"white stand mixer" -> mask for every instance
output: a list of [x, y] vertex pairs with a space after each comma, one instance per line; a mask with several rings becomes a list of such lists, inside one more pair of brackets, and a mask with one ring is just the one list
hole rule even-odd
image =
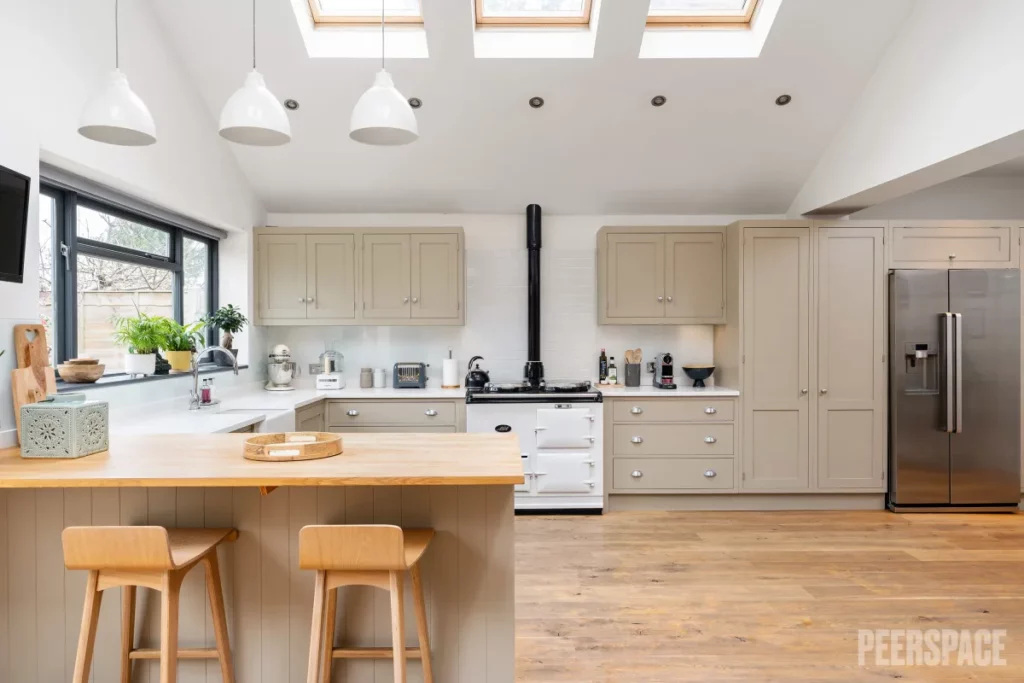
[[269, 391], [291, 391], [295, 388], [290, 384], [299, 371], [298, 366], [292, 361], [289, 347], [283, 344], [274, 346], [268, 360], [268, 382], [265, 389]]

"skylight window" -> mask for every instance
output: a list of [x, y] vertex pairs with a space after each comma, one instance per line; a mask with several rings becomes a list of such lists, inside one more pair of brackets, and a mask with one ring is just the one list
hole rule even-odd
[[687, 26], [749, 28], [758, 4], [759, 0], [651, 0], [650, 8], [647, 22], [649, 26]]
[[474, 0], [477, 25], [524, 26], [529, 27], [541, 25], [566, 26], [588, 26], [590, 22], [592, 0]]
[[[379, 24], [381, 20], [381, 0], [308, 0], [314, 23], [318, 25], [368, 25]], [[423, 20], [420, 0], [384, 0], [384, 8], [385, 22], [389, 24], [422, 24]]]

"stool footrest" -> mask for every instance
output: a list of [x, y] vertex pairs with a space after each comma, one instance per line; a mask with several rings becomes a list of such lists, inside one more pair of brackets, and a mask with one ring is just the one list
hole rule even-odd
[[[369, 647], [367, 648], [336, 648], [332, 650], [332, 657], [336, 659], [391, 659], [393, 656], [393, 651], [391, 647]], [[419, 647], [406, 647], [405, 652], [407, 658], [421, 658], [421, 652]]]
[[[218, 654], [216, 648], [180, 648], [177, 652], [178, 659], [218, 659]], [[143, 648], [130, 651], [129, 659], [136, 660], [156, 660], [160, 659], [160, 650], [151, 648]]]

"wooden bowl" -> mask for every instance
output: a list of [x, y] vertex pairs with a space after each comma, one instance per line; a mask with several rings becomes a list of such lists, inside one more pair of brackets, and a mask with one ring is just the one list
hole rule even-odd
[[67, 365], [95, 365], [99, 362], [97, 359], [81, 357], [81, 358], [69, 359], [64, 363]]
[[57, 368], [58, 373], [62, 380], [69, 383], [93, 383], [103, 376], [105, 368], [104, 364], [60, 364]]
[[244, 440], [243, 455], [246, 459], [265, 461], [291, 461], [321, 459], [335, 456], [343, 452], [343, 444], [340, 434], [321, 432], [291, 432], [287, 433], [271, 433], [254, 436]]

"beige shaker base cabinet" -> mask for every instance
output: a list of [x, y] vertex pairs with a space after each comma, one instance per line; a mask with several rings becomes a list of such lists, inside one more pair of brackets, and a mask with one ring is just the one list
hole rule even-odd
[[598, 324], [645, 325], [721, 324], [725, 322], [726, 312], [725, 281], [725, 233], [722, 227], [604, 227], [598, 233], [597, 285], [598, 291]]
[[[421, 563], [436, 681], [479, 681], [513, 683], [515, 676], [514, 521], [512, 484], [503, 486], [283, 487], [264, 497], [254, 488], [21, 489], [0, 491], [0, 643], [0, 680], [21, 683], [48, 683], [71, 680], [86, 586], [86, 572], [64, 570], [61, 541], [62, 528], [75, 525], [154, 525], [188, 527], [236, 527], [240, 538], [219, 551], [236, 682], [306, 683], [315, 573], [298, 568], [298, 531], [304, 525], [373, 523], [434, 528], [437, 532]], [[342, 587], [336, 632], [357, 646], [391, 645], [388, 593], [370, 588]], [[94, 680], [106, 683], [120, 680], [121, 590], [103, 590], [94, 658]], [[183, 647], [214, 647], [202, 570], [187, 576], [181, 591], [179, 641]], [[391, 659], [375, 661], [334, 661], [334, 681], [393, 681]], [[159, 640], [159, 595], [140, 588], [136, 618], [139, 647], [155, 647]], [[179, 660], [177, 683], [205, 683], [222, 680], [217, 661]], [[159, 681], [158, 661], [135, 661], [133, 682]], [[424, 681], [418, 658], [408, 661], [408, 683]], [[415, 620], [406, 618], [406, 645], [416, 646]], [[412, 616], [411, 590], [406, 586], [406, 613]]]
[[330, 229], [326, 228], [260, 228], [255, 231], [257, 309], [259, 314], [254, 323], [266, 325], [369, 325], [409, 326], [465, 324], [465, 285], [464, 236], [461, 228]]

